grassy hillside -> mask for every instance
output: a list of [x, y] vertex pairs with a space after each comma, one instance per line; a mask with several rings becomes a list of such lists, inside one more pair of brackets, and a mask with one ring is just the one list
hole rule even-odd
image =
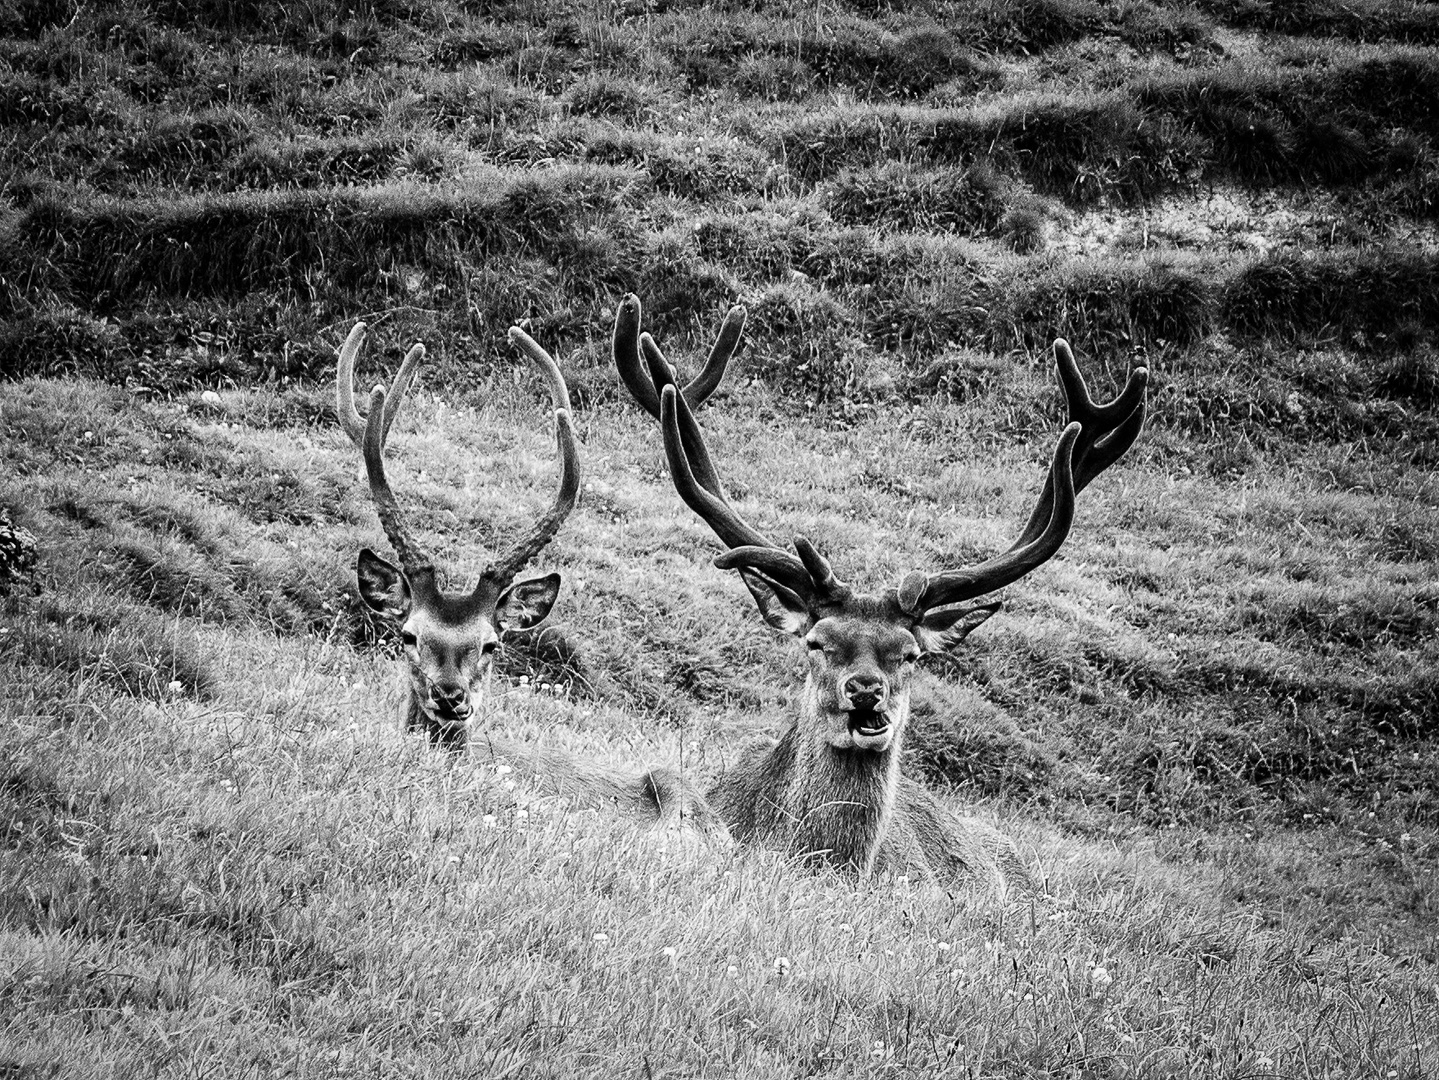
[[[0, 1071], [16, 1075], [1001, 1076], [1432, 1076], [1439, 1072], [1439, 645], [1439, 273], [1433, 224], [1439, 180], [1439, 5], [1406, 2], [1270, 4], [1000, 0], [912, 5], [454, 3], [73, 5], [0, 2], [0, 508], [37, 538], [41, 562], [0, 612]], [[566, 575], [553, 631], [505, 643], [487, 724], [617, 766], [660, 760], [712, 776], [750, 734], [777, 729], [802, 661], [760, 625], [739, 582], [707, 565], [716, 543], [669, 489], [652, 422], [623, 399], [605, 353], [615, 304], [633, 289], [670, 356], [691, 365], [732, 301], [751, 309], [744, 352], [703, 420], [742, 511], [772, 535], [812, 535], [846, 576], [872, 587], [1002, 548], [1026, 517], [1061, 417], [1044, 346], [1062, 332], [1105, 393], [1141, 358], [1155, 371], [1151, 425], [1131, 455], [1088, 489], [1062, 556], [1016, 586], [962, 661], [927, 672], [907, 768], [1016, 837], [1047, 886], [1034, 902], [940, 895], [899, 880], [852, 883], [546, 800], [482, 749], [456, 760], [399, 736], [393, 720], [394, 644], [356, 605], [352, 557], [382, 536], [329, 399], [335, 348], [358, 317], [374, 326], [361, 378], [389, 370], [417, 337], [433, 359], [392, 440], [395, 479], [431, 547], [462, 576], [549, 499], [556, 469], [539, 388], [502, 333], [518, 321], [554, 350], [571, 379], [587, 471], [582, 504], [541, 563]]]

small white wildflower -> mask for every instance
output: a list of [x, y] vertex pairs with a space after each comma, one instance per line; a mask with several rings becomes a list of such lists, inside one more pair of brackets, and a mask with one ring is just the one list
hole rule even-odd
[[783, 975], [787, 973], [790, 967], [790, 959], [784, 956], [777, 956], [774, 962], [774, 966], [776, 974]]
[[502, 777], [508, 775], [513, 771], [511, 766], [504, 764], [500, 764], [496, 766], [495, 771], [496, 775]]
[[733, 976], [737, 975], [738, 970], [736, 965], [728, 965], [726, 972], [727, 976]]
[[220, 395], [213, 390], [204, 390], [200, 396], [202, 402], [208, 406], [216, 406], [220, 405], [221, 401]]
[[939, 941], [935, 943], [936, 950], [942, 953], [950, 950], [951, 946], [948, 942]]
[[516, 786], [515, 782], [511, 780], [505, 780], [503, 786], [507, 792], [511, 792], [515, 790]]
[[527, 675], [521, 675], [518, 679], [518, 684], [524, 686], [528, 686], [530, 682], [530, 677]]
[[661, 951], [661, 955], [673, 962], [677, 957], [677, 952], [675, 948], [671, 946], [666, 946]]
[[183, 683], [177, 679], [172, 681], [168, 684], [167, 689], [172, 693], [178, 693], [183, 691], [184, 687]]
[[595, 932], [592, 936], [593, 943], [604, 944], [609, 941], [609, 935], [604, 932]]
[[871, 1052], [871, 1056], [876, 1059], [883, 1058], [886, 1054], [886, 1050], [885, 1045], [882, 1040], [875, 1040]]
[[1101, 991], [1107, 988], [1112, 983], [1113, 979], [1105, 966], [1097, 965], [1090, 971], [1089, 976], [1091, 984], [1095, 989]]
[[459, 864], [461, 860], [460, 856], [456, 855], [450, 855], [447, 861], [451, 864]]
[[519, 809], [515, 811], [515, 818], [518, 820], [523, 820], [529, 817], [528, 811], [524, 809]]
[[853, 927], [848, 923], [841, 923], [838, 927], [839, 931], [843, 933], [853, 933]]
[[495, 815], [491, 814], [484, 814], [481, 820], [483, 826], [488, 827], [494, 827], [496, 823]]

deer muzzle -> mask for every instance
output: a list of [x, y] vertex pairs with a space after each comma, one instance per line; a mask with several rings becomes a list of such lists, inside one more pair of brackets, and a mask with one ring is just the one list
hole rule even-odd
[[468, 719], [472, 711], [469, 701], [468, 688], [461, 686], [448, 686], [432, 685], [430, 689], [430, 710], [436, 719], [442, 723], [462, 724]]
[[845, 679], [840, 686], [840, 705], [847, 713], [847, 731], [852, 745], [860, 749], [882, 751], [888, 747], [892, 736], [891, 718], [887, 711], [889, 703], [888, 684], [882, 677], [870, 674], [856, 674]]

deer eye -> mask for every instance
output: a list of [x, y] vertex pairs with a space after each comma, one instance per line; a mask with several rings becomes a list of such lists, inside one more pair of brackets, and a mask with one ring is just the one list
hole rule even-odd
[[823, 643], [814, 639], [806, 639], [806, 645], [809, 650], [816, 651], [823, 651], [824, 647]]
[[494, 653], [497, 646], [497, 641], [491, 640], [483, 643], [480, 650], [482, 655], [488, 656]]
[[417, 639], [414, 633], [404, 630], [401, 634], [401, 640], [406, 647], [414, 647], [417, 643]]

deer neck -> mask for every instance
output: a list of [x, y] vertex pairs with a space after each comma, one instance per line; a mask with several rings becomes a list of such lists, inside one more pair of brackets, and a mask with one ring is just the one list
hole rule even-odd
[[791, 850], [837, 868], [868, 873], [893, 819], [900, 772], [900, 746], [908, 712], [907, 697], [893, 708], [895, 737], [884, 751], [835, 748], [824, 735], [830, 720], [820, 709], [819, 694], [812, 680], [806, 684], [797, 724], [786, 733], [791, 770], [783, 801], [792, 832]]

